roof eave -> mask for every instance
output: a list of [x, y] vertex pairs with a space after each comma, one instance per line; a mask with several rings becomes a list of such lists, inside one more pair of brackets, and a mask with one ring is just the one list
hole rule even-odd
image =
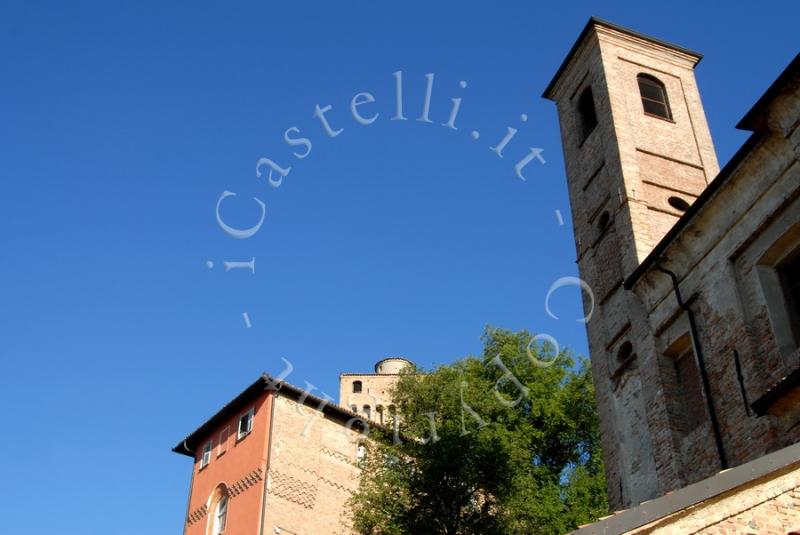
[[765, 112], [769, 105], [793, 79], [797, 79], [800, 74], [800, 53], [798, 53], [759, 99], [736, 125], [737, 129], [752, 131], [758, 130], [764, 127], [766, 123], [763, 119]]
[[240, 407], [256, 396], [257, 393], [267, 390], [271, 390], [291, 393], [292, 397], [321, 409], [323, 413], [345, 422], [355, 419], [362, 420], [362, 416], [326, 399], [316, 396], [296, 386], [264, 373], [258, 379], [225, 405], [196, 429], [177, 444], [171, 451], [194, 458], [196, 448], [191, 447], [193, 443], [202, 439], [221, 421], [234, 415]]

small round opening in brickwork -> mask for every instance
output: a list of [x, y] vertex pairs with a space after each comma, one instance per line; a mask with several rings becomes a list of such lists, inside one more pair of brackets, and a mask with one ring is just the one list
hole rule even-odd
[[620, 347], [617, 353], [617, 359], [620, 363], [624, 362], [630, 358], [633, 352], [632, 345], [629, 341], [625, 341]]
[[601, 232], [605, 230], [608, 226], [610, 222], [610, 216], [609, 212], [605, 211], [600, 216], [597, 224], [598, 228]]
[[684, 212], [690, 208], [690, 204], [685, 200], [679, 197], [672, 196], [668, 198], [668, 202], [672, 207], [679, 211]]

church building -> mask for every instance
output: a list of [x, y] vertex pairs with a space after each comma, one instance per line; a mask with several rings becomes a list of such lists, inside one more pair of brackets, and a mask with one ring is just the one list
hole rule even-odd
[[595, 308], [587, 329], [600, 421], [609, 499], [613, 510], [628, 509], [579, 533], [730, 533], [783, 533], [800, 528], [800, 402], [800, 60], [796, 57], [736, 126], [751, 136], [720, 170], [694, 74], [701, 54], [595, 18], [587, 24], [542, 96], [557, 103], [580, 276], [591, 286], [593, 295], [584, 294], [584, 309]]

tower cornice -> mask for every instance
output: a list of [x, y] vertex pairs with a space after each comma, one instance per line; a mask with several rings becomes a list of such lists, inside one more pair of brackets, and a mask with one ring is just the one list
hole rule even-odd
[[674, 53], [683, 56], [695, 66], [699, 63], [703, 55], [695, 51], [641, 33], [596, 17], [591, 17], [583, 29], [550, 82], [541, 96], [549, 100], [554, 100], [560, 81], [574, 59], [590, 43], [589, 39], [604, 32], [628, 39], [640, 45], [645, 44], [660, 49], [668, 49]]

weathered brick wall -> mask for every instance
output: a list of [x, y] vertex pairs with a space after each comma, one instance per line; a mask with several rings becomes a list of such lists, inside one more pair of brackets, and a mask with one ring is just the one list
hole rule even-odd
[[[775, 325], [770, 318], [764, 287], [759, 271], [766, 255], [778, 248], [782, 254], [796, 249], [800, 244], [800, 169], [797, 146], [798, 97], [795, 89], [795, 98], [781, 99], [770, 112], [794, 127], [780, 128], [766, 132], [716, 193], [664, 253], [664, 265], [678, 275], [682, 294], [696, 314], [700, 342], [708, 370], [711, 392], [720, 424], [724, 448], [730, 465], [735, 466], [800, 440], [800, 415], [781, 419], [771, 416], [757, 418], [747, 406], [797, 365], [800, 354], [795, 351], [781, 351], [776, 342]], [[678, 308], [671, 281], [664, 274], [651, 270], [635, 289], [645, 306], [648, 324], [640, 334], [642, 340], [654, 339], [657, 358], [661, 358], [671, 343], [688, 331], [684, 313]], [[710, 427], [707, 423], [701, 431], [685, 435], [673, 433], [674, 444], [680, 450], [680, 486], [705, 478], [719, 470], [719, 460]], [[734, 351], [738, 353], [742, 368], [744, 395], [735, 368]], [[668, 385], [667, 371], [661, 368], [662, 384]]]
[[[576, 66], [568, 69], [563, 73], [558, 94], [554, 99], [557, 103], [573, 219], [573, 226], [579, 270], [582, 278], [593, 288], [604, 285], [603, 274], [594, 261], [595, 245], [606, 236], [616, 235], [617, 219], [625, 216], [624, 211], [620, 212], [616, 185], [619, 174], [618, 158], [615, 152], [606, 148], [615, 144], [615, 131], [608, 118], [611, 112], [605, 81], [605, 76], [598, 42], [595, 36], [589, 36], [576, 53], [573, 62]], [[612, 389], [610, 385], [611, 365], [606, 358], [606, 345], [618, 327], [606, 325], [608, 316], [601, 311], [611, 303], [598, 307], [589, 327], [589, 347], [593, 363], [593, 374], [597, 396], [609, 498], [613, 505], [618, 506], [622, 503], [621, 496], [620, 471], [619, 432]], [[589, 85], [592, 89], [595, 108], [599, 121], [593, 133], [583, 140], [575, 99]], [[622, 271], [622, 257], [616, 256], [604, 263], [607, 270]], [[598, 227], [598, 218], [604, 212], [609, 212], [610, 220], [605, 233]], [[589, 304], [587, 297], [583, 303], [587, 312]], [[623, 250], [628, 246], [626, 242], [619, 245]]]
[[[558, 107], [581, 277], [594, 289], [597, 308], [587, 329], [601, 424], [609, 498], [613, 508], [631, 505], [656, 496], [680, 484], [679, 469], [655, 354], [655, 344], [641, 302], [621, 287], [622, 278], [633, 270], [681, 215], [666, 202], [672, 194], [691, 202], [719, 170], [694, 79], [695, 57], [603, 26], [590, 33], [559, 80], [553, 97]], [[636, 76], [644, 71], [663, 80], [670, 98], [673, 122], [644, 115]], [[599, 122], [594, 132], [583, 140], [575, 98], [590, 85]], [[633, 342], [637, 360], [624, 371], [615, 356], [624, 342]], [[600, 224], [603, 213], [609, 213], [609, 225], [604, 229]]]
[[[600, 419], [609, 496], [612, 508], [634, 505], [714, 474], [721, 468], [704, 396], [684, 382], [699, 382], [698, 362], [692, 358], [678, 364], [669, 350], [690, 331], [685, 310], [679, 309], [670, 278], [653, 268], [628, 292], [618, 282], [633, 271], [682, 215], [666, 201], [673, 194], [691, 203], [719, 171], [693, 72], [695, 59], [680, 51], [600, 25], [586, 37], [551, 93], [558, 106], [580, 273], [595, 291], [595, 315], [587, 326]], [[765, 119], [770, 128], [662, 256], [663, 264], [679, 276], [681, 292], [698, 318], [699, 335], [728, 462], [733, 466], [800, 440], [800, 408], [785, 411], [782, 416], [757, 417], [746, 407], [773, 384], [800, 363], [796, 340], [776, 340], [775, 307], [768, 306], [762, 265], [779, 244], [783, 251], [800, 245], [800, 101], [797, 82], [787, 94], [777, 96]], [[673, 122], [644, 115], [635, 76], [642, 72], [656, 76], [665, 84], [672, 110]], [[575, 99], [587, 85], [591, 85], [599, 122], [594, 132], [583, 141]], [[636, 360], [623, 364], [615, 357], [624, 343], [632, 342]], [[734, 351], [741, 357], [744, 394], [735, 370]], [[610, 224], [604, 231], [597, 224], [604, 211], [610, 214]], [[695, 411], [689, 419], [685, 400], [691, 394]]]
[[285, 534], [310, 535], [328, 534], [333, 535], [352, 534], [346, 502], [358, 485], [359, 468], [355, 464], [360, 433], [332, 420], [310, 407], [302, 406], [287, 397], [276, 397], [270, 453], [264, 533], [272, 535], [279, 529]]

